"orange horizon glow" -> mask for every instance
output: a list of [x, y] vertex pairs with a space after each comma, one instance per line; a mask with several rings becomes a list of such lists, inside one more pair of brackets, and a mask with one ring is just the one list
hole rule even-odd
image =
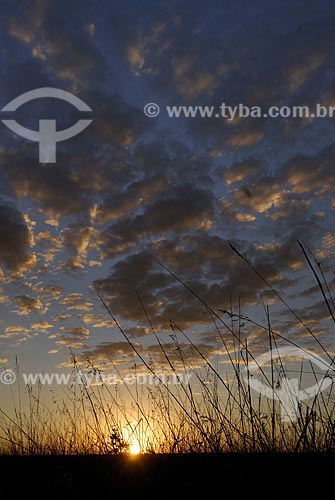
[[133, 442], [129, 445], [129, 453], [132, 455], [137, 455], [141, 453], [141, 448], [139, 443], [137, 440]]

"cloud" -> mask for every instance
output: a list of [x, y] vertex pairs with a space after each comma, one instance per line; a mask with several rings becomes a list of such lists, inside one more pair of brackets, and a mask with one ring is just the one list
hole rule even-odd
[[212, 95], [217, 86], [219, 81], [224, 75], [227, 70], [223, 64], [219, 64], [215, 69], [211, 71], [205, 68], [203, 65], [199, 64], [199, 58], [197, 57], [192, 58], [188, 55], [173, 57], [172, 64], [176, 87], [179, 94], [184, 98], [188, 100], [193, 100], [200, 97], [203, 94], [208, 95]]
[[7, 339], [15, 338], [17, 337], [26, 338], [26, 335], [28, 331], [26, 328], [20, 325], [12, 325], [5, 328], [3, 333], [0, 334], [0, 338]]
[[[145, 320], [144, 314], [135, 291], [139, 292], [148, 314], [159, 328], [165, 328], [169, 323], [169, 317], [186, 327], [199, 323], [207, 323], [211, 320], [204, 312], [204, 306], [161, 268], [155, 260], [154, 255], [184, 281], [213, 308], [227, 308], [232, 296], [240, 299], [244, 308], [258, 302], [258, 293], [264, 289], [264, 284], [232, 251], [227, 242], [218, 237], [211, 237], [206, 234], [199, 234], [181, 237], [178, 243], [164, 241], [155, 246], [151, 253], [143, 251], [131, 255], [116, 263], [108, 278], [96, 280], [95, 285], [98, 293], [106, 297], [114, 314], [124, 319], [137, 322]], [[297, 259], [296, 253], [292, 251], [286, 255], [289, 247], [283, 246], [278, 254], [259, 251], [256, 257], [255, 265], [263, 277], [278, 285], [285, 283], [284, 277], [278, 272], [278, 266], [287, 270], [291, 260]], [[249, 245], [245, 253], [254, 255], [255, 251]]]
[[82, 327], [60, 327], [60, 330], [65, 333], [56, 336], [57, 339], [55, 343], [60, 346], [64, 346], [81, 349], [88, 346], [85, 341], [87, 341], [90, 335], [89, 329]]
[[101, 261], [93, 260], [89, 260], [88, 263], [89, 267], [100, 267], [102, 266], [102, 262]]
[[[287, 165], [284, 172], [285, 179], [290, 185], [293, 192], [298, 193], [307, 193], [314, 192], [315, 196], [322, 197], [330, 193], [334, 193], [335, 188], [333, 184], [335, 181], [335, 173], [333, 170], [333, 163], [334, 149], [332, 146], [324, 149], [319, 153], [311, 155], [300, 154], [290, 160]], [[326, 178], [328, 182], [324, 182]]]
[[285, 192], [276, 180], [270, 177], [265, 177], [252, 183], [237, 189], [233, 192], [232, 199], [233, 206], [249, 208], [259, 213], [263, 213], [274, 207], [280, 206], [282, 204]]
[[[32, 56], [46, 65], [47, 69], [59, 78], [66, 79], [79, 84], [88, 79], [92, 75], [97, 76], [98, 73], [101, 80], [107, 72], [107, 63], [102, 53], [95, 44], [92, 36], [92, 30], [86, 30], [84, 26], [80, 25], [64, 3], [56, 4], [46, 1], [35, 1], [24, 9], [24, 16], [19, 24], [14, 18], [9, 20], [8, 27], [8, 33], [24, 45], [30, 46]], [[64, 17], [67, 13], [69, 22], [64, 23]], [[77, 24], [77, 30], [73, 30], [73, 23]], [[62, 29], [62, 37], [57, 36]]]
[[[113, 342], [111, 343], [105, 342], [98, 345], [92, 350], [88, 350], [83, 353], [83, 357], [91, 357], [91, 359], [105, 359], [107, 358], [116, 359], [119, 357], [132, 359], [134, 355], [134, 352], [130, 345], [125, 341], [121, 341], [117, 342]], [[134, 344], [135, 347], [139, 347], [139, 344]]]
[[46, 321], [41, 321], [39, 322], [35, 322], [30, 325], [30, 328], [33, 330], [38, 330], [42, 332], [46, 332], [48, 329], [53, 328], [53, 325], [52, 325]]
[[329, 65], [331, 60], [331, 55], [334, 48], [334, 40], [331, 33], [331, 22], [324, 20], [315, 19], [314, 22], [305, 22], [294, 30], [290, 35], [286, 43], [288, 47], [282, 70], [282, 76], [287, 85], [287, 89], [291, 93], [299, 91], [302, 87], [311, 81], [317, 76], [321, 80]]
[[58, 298], [61, 294], [63, 290], [63, 288], [62, 287], [50, 284], [49, 284], [42, 283], [35, 287], [36, 292], [37, 292], [47, 297]]
[[0, 198], [0, 259], [6, 266], [9, 272], [22, 272], [35, 265], [36, 259], [35, 255], [30, 251], [33, 243], [29, 229], [22, 213], [11, 205], [7, 204], [2, 200]]
[[[146, 346], [139, 343], [133, 343], [134, 349], [126, 342], [121, 341], [115, 342], [105, 342], [100, 344], [93, 348], [83, 351], [82, 360], [87, 358], [96, 363], [101, 363], [102, 369], [110, 368], [112, 371], [115, 366], [120, 373], [130, 373], [134, 368], [134, 363], [136, 363], [136, 373], [139, 374], [143, 368], [147, 374], [149, 372], [137, 355], [136, 350], [140, 355], [158, 374], [165, 370], [171, 371], [171, 363], [176, 369], [185, 370], [185, 364], [183, 360], [187, 360], [187, 366], [192, 365], [193, 369], [204, 365], [204, 361], [194, 347], [184, 341], [180, 340], [173, 342], [169, 341], [164, 343], [164, 353], [160, 345], [154, 344]], [[197, 347], [206, 359], [210, 360], [212, 356], [220, 354], [218, 346], [210, 342], [199, 342]], [[170, 362], [166, 361], [168, 356]]]
[[[43, 208], [46, 214], [62, 216], [79, 213], [86, 208], [85, 195], [85, 190], [81, 188], [74, 179], [70, 169], [64, 166], [56, 169], [46, 169], [39, 165], [35, 165], [30, 159], [31, 165], [27, 164], [23, 167], [22, 162], [25, 159], [20, 159], [20, 155], [16, 154], [10, 161], [10, 169], [8, 172], [8, 176], [15, 194], [19, 198], [27, 198]], [[29, 176], [23, 175], [27, 168], [29, 169]]]
[[69, 335], [69, 336], [78, 338], [87, 337], [89, 336], [89, 331], [87, 328], [81, 327], [74, 327], [76, 328], [70, 327], [61, 327], [61, 330], [65, 332], [65, 334]]
[[26, 332], [27, 330], [26, 328], [19, 325], [14, 325], [6, 327], [5, 331], [6, 335], [8, 333], [17, 333]]
[[15, 296], [15, 301], [16, 305], [18, 308], [17, 314], [22, 315], [27, 315], [33, 312], [42, 312], [43, 308], [43, 305], [40, 299], [33, 297], [32, 297], [25, 295]]
[[61, 250], [62, 246], [61, 241], [57, 237], [53, 235], [48, 231], [39, 232], [36, 236], [36, 241], [42, 250], [42, 255], [46, 263], [50, 265], [54, 260], [57, 253]]
[[264, 161], [258, 159], [252, 158], [248, 158], [242, 161], [234, 163], [228, 168], [219, 167], [217, 173], [223, 177], [227, 186], [238, 183], [259, 175], [265, 168]]
[[96, 248], [94, 241], [96, 240], [99, 233], [94, 227], [97, 209], [97, 205], [93, 205], [90, 209], [88, 219], [85, 223], [85, 228], [79, 223], [69, 224], [62, 234], [65, 245], [74, 253], [69, 259], [68, 263], [71, 268], [84, 268], [88, 251], [92, 248]]
[[104, 314], [79, 314], [78, 317], [86, 324], [90, 325], [94, 328], [103, 328], [101, 327], [111, 328], [115, 326], [113, 321], [109, 320]]
[[30, 44], [34, 38], [36, 34], [36, 30], [40, 29], [44, 20], [46, 11], [48, 4], [47, 0], [36, 0], [26, 8], [23, 7], [23, 12], [21, 11], [22, 15], [24, 11], [22, 22], [18, 22], [14, 17], [10, 18], [8, 24], [8, 31], [10, 35], [18, 39], [22, 43], [26, 44]]
[[256, 220], [256, 217], [253, 215], [245, 213], [239, 213], [237, 214], [236, 215], [236, 219], [240, 222], [252, 222]]
[[101, 236], [104, 252], [104, 256], [112, 256], [116, 253], [124, 251], [135, 246], [138, 239], [148, 237], [171, 233], [196, 229], [207, 229], [211, 227], [214, 212], [212, 197], [209, 191], [188, 185], [172, 188], [163, 194], [150, 205], [146, 209], [142, 215], [135, 216], [134, 218], [123, 219], [108, 228]]
[[295, 92], [300, 89], [303, 84], [316, 73], [318, 69], [322, 66], [326, 59], [325, 54], [318, 52], [313, 52], [315, 53], [310, 53], [304, 56], [302, 60], [298, 61], [292, 69], [287, 76], [289, 82], [288, 87], [289, 92]]
[[33, 41], [34, 37], [33, 31], [21, 25], [13, 20], [9, 22], [8, 29], [8, 33], [24, 44], [29, 44]]
[[90, 301], [86, 300], [84, 300], [82, 294], [80, 293], [70, 293], [65, 297], [61, 300], [60, 304], [66, 306], [68, 310], [87, 311], [91, 310], [93, 305]]
[[106, 198], [102, 204], [98, 208], [97, 218], [100, 224], [104, 224], [118, 219], [127, 215], [139, 207], [143, 207], [149, 204], [155, 198], [167, 189], [168, 183], [165, 177], [160, 175], [154, 175], [154, 176], [135, 181], [126, 186], [126, 187], [122, 192], [113, 194], [114, 196]]
[[143, 113], [136, 107], [126, 102], [121, 95], [116, 94], [107, 96], [106, 93], [101, 93], [97, 92], [94, 94], [89, 94], [87, 99], [95, 113], [100, 119], [95, 121], [91, 128], [91, 133], [95, 134], [95, 138], [98, 144], [100, 143], [102, 148], [107, 146], [109, 147], [112, 145], [119, 150], [130, 147], [137, 139], [139, 135], [150, 129], [150, 125], [145, 118]]
[[9, 301], [9, 297], [6, 294], [6, 293], [5, 289], [0, 287], [0, 304], [3, 304]]

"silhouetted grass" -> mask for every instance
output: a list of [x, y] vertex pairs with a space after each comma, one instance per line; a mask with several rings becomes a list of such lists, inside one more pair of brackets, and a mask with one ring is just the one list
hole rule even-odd
[[[230, 310], [215, 310], [208, 304], [178, 276], [159, 263], [164, 269], [188, 291], [211, 316], [214, 329], [220, 341], [220, 348], [228, 360], [226, 374], [201, 352], [198, 346], [180, 326], [171, 320], [171, 345], [162, 342], [152, 323], [139, 293], [137, 296], [165, 363], [165, 370], [177, 379], [181, 373], [193, 375], [190, 382], [180, 380], [178, 385], [170, 385], [162, 379], [154, 364], [147, 360], [116, 318], [103, 297], [98, 297], [138, 360], [135, 368], [151, 374], [155, 383], [149, 387], [136, 383], [132, 388], [127, 384], [121, 371], [113, 359], [106, 359], [123, 382], [124, 393], [102, 381], [94, 386], [69, 385], [63, 400], [47, 406], [43, 402], [41, 385], [34, 390], [30, 387], [25, 388], [29, 403], [29, 412], [21, 410], [21, 394], [12, 416], [0, 410], [0, 436], [3, 452], [11, 454], [128, 454], [131, 442], [139, 443], [143, 453], [207, 453], [230, 452], [323, 452], [333, 450], [335, 441], [335, 430], [333, 380], [329, 390], [322, 392], [320, 384], [317, 394], [305, 401], [300, 401], [291, 420], [283, 417], [284, 401], [267, 398], [254, 392], [247, 382], [254, 376], [250, 366], [256, 367], [264, 383], [276, 394], [280, 396], [280, 382], [288, 378], [278, 345], [297, 346], [304, 352], [305, 348], [272, 328], [269, 307], [263, 302], [267, 324], [261, 324], [242, 314], [239, 303], [235, 311], [231, 303]], [[327, 359], [328, 368], [323, 377], [334, 377], [334, 359], [311, 329], [278, 292], [258, 272], [250, 261], [231, 245], [232, 249], [256, 274], [277, 297]], [[245, 325], [265, 332], [271, 354], [268, 370], [264, 368], [250, 348], [247, 337], [242, 333]], [[334, 303], [320, 263], [315, 263], [303, 245], [298, 243], [317, 284], [330, 316], [330, 321], [334, 323]], [[81, 366], [72, 353], [73, 376], [80, 372]], [[89, 361], [88, 371], [99, 373], [99, 368]], [[301, 386], [304, 369], [302, 361], [299, 376]], [[313, 367], [311, 373], [315, 383], [319, 380]]]

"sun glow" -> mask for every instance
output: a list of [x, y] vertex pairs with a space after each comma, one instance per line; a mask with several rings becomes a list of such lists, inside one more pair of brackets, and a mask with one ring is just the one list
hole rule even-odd
[[139, 454], [141, 451], [140, 445], [139, 445], [138, 441], [135, 441], [129, 445], [129, 450], [130, 454], [135, 455]]

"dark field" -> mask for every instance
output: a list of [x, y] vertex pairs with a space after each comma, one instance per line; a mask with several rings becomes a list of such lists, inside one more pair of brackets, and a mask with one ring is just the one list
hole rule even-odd
[[33, 498], [86, 499], [115, 498], [193, 498], [242, 498], [284, 500], [293, 499], [332, 498], [333, 479], [335, 460], [335, 454], [225, 454], [145, 455], [134, 457], [108, 456], [37, 456], [28, 457], [0, 456], [1, 475], [0, 498], [27, 498], [28, 494]]

